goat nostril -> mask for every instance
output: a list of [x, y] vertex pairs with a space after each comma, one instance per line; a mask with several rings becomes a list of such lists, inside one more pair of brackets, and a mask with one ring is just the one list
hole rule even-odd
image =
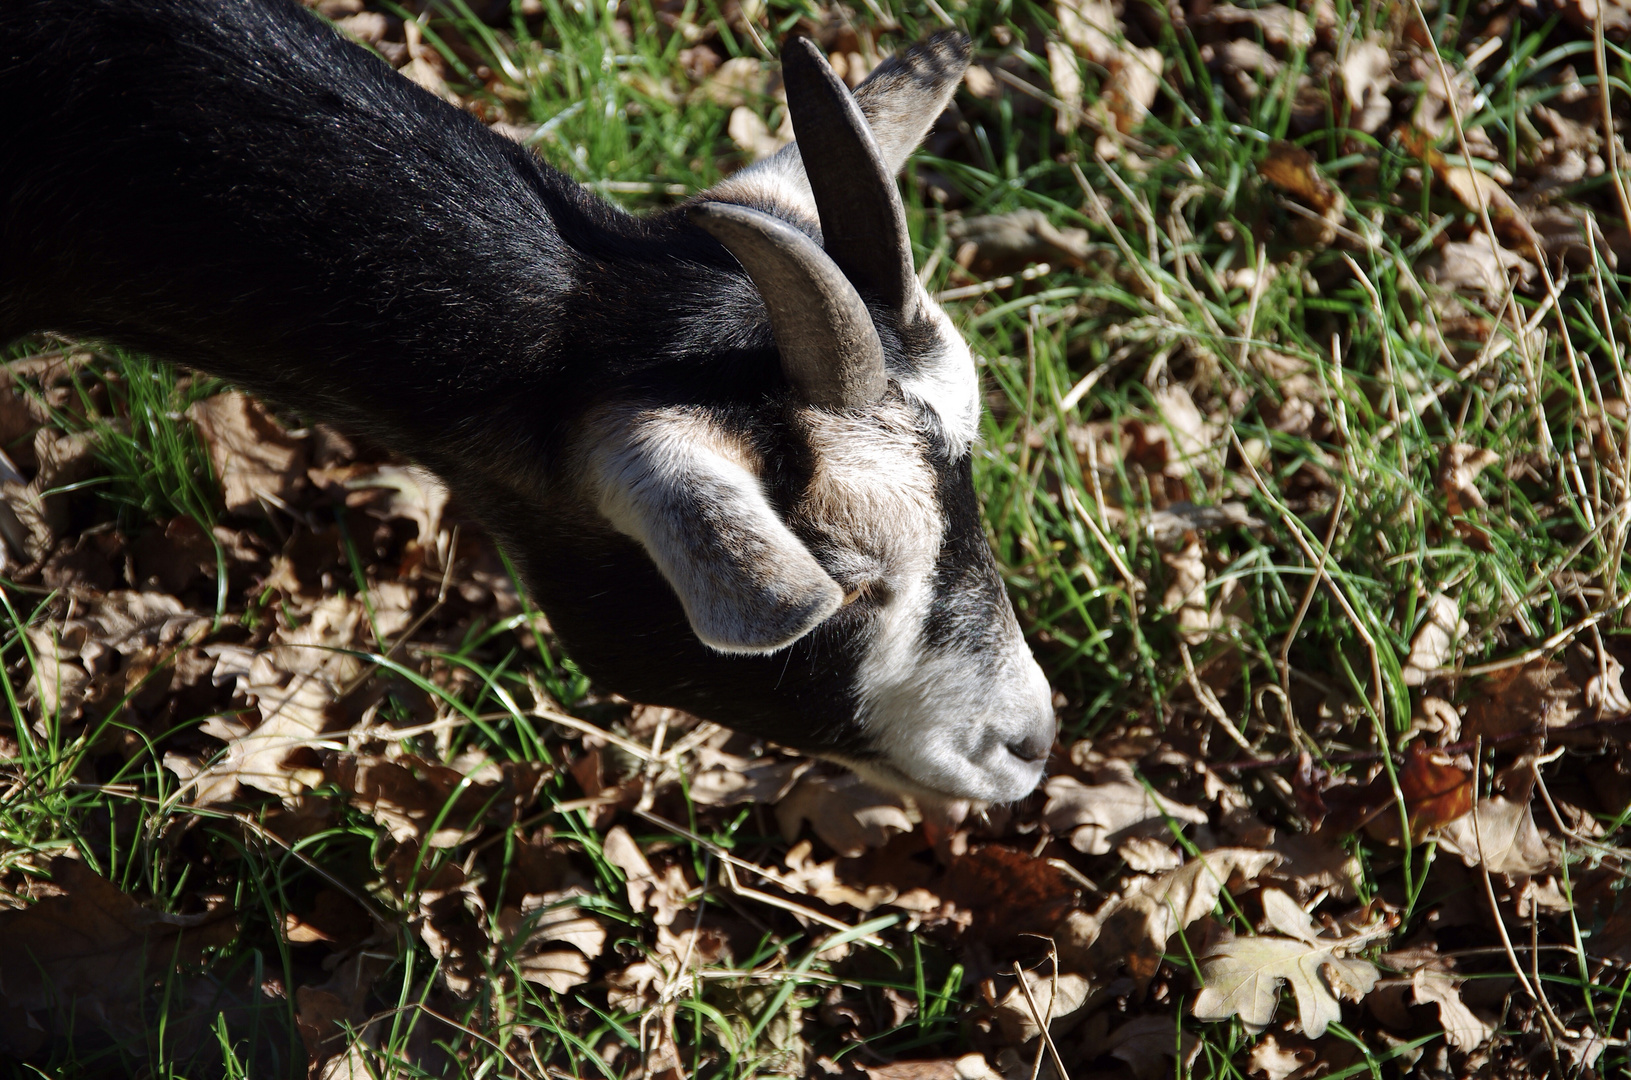
[[1045, 760], [1052, 748], [1052, 733], [1046, 736], [1035, 734], [1023, 739], [1007, 743], [1006, 748], [1011, 755], [1028, 764]]

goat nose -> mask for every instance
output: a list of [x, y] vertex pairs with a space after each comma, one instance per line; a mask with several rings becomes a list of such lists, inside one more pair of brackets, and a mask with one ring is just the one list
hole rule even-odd
[[1025, 763], [1034, 763], [1044, 760], [1051, 751], [1053, 740], [1052, 725], [1046, 732], [1034, 732], [1024, 738], [1008, 742], [1005, 747], [1011, 755]]

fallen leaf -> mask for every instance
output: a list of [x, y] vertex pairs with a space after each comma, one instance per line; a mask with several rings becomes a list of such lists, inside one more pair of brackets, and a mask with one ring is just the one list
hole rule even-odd
[[[59, 892], [24, 908], [0, 911], [0, 1002], [27, 1015], [25, 1025], [35, 1031], [66, 1034], [81, 1026], [89, 1032], [104, 1032], [121, 1042], [141, 1039], [150, 1029], [151, 1009], [160, 1005], [151, 995], [166, 996], [173, 1008], [188, 999], [176, 973], [199, 964], [208, 950], [231, 944], [237, 937], [236, 917], [218, 904], [197, 915], [173, 915], [143, 906], [78, 860], [60, 855], [49, 862], [52, 879]], [[169, 1015], [176, 1030], [182, 1025], [183, 1004]]]
[[1022, 209], [1003, 213], [956, 219], [948, 225], [947, 234], [953, 243], [957, 265], [986, 277], [1016, 272], [1034, 263], [1045, 262], [1051, 265], [1079, 266], [1085, 263], [1089, 250], [1089, 235], [1086, 229], [1057, 227], [1042, 212], [1032, 209]]
[[325, 734], [349, 722], [338, 705], [340, 694], [361, 673], [361, 661], [346, 649], [356, 648], [364, 610], [354, 598], [333, 595], [315, 604], [300, 627], [276, 633], [272, 647], [256, 651], [233, 645], [207, 645], [204, 650], [216, 659], [216, 682], [235, 681], [237, 694], [253, 700], [258, 718], [215, 716], [202, 723], [199, 729], [227, 743], [223, 755], [203, 767], [174, 753], [166, 753], [163, 764], [188, 782], [195, 802], [208, 805], [233, 799], [240, 784], [288, 799], [323, 781], [324, 772], [314, 752]]
[[692, 889], [679, 866], [669, 865], [660, 877], [625, 828], [617, 825], [607, 833], [603, 841], [602, 853], [607, 860], [624, 873], [630, 906], [636, 911], [651, 910], [653, 922], [661, 928], [671, 925], [679, 912], [689, 906]]
[[186, 410], [207, 447], [213, 469], [222, 487], [224, 501], [228, 512], [260, 511], [263, 499], [277, 504], [288, 504], [306, 483], [307, 451], [304, 441], [291, 437], [260, 403], [240, 392], [227, 392], [196, 402]]
[[1078, 104], [1082, 99], [1083, 83], [1077, 58], [1071, 49], [1063, 43], [1053, 40], [1048, 40], [1045, 47], [1049, 64], [1050, 78], [1055, 96], [1066, 106], [1056, 112], [1055, 129], [1060, 135], [1069, 135], [1077, 126], [1080, 115]]
[[783, 136], [780, 132], [772, 132], [757, 112], [744, 104], [733, 109], [728, 120], [727, 131], [734, 143], [754, 161], [759, 161], [774, 155], [792, 140]]
[[1168, 835], [1166, 821], [1171, 818], [1182, 824], [1199, 824], [1209, 819], [1203, 810], [1156, 795], [1137, 779], [1130, 764], [1114, 758], [1095, 772], [1091, 786], [1066, 775], [1052, 778], [1044, 786], [1048, 799], [1042, 814], [1050, 830], [1070, 835], [1070, 843], [1076, 850], [1093, 855], [1107, 854], [1114, 848], [1117, 839], [1135, 828], [1145, 835]]
[[1277, 853], [1246, 848], [1217, 848], [1202, 853], [1180, 868], [1154, 877], [1139, 877], [1093, 914], [1073, 912], [1055, 932], [1062, 963], [1071, 970], [1098, 972], [1102, 965], [1124, 963], [1136, 980], [1152, 978], [1172, 936], [1214, 910], [1225, 887], [1237, 880], [1243, 889], [1281, 858]]
[[1348, 121], [1350, 127], [1368, 133], [1374, 133], [1388, 120], [1392, 112], [1392, 105], [1386, 93], [1393, 84], [1393, 64], [1387, 38], [1381, 35], [1373, 35], [1363, 40], [1351, 43], [1339, 66], [1342, 89], [1351, 111]]
[[898, 797], [877, 791], [853, 774], [806, 773], [789, 794], [776, 804], [775, 813], [784, 840], [791, 843], [797, 839], [804, 823], [808, 822], [817, 836], [843, 857], [858, 857], [869, 848], [880, 847], [896, 832], [910, 832], [913, 826]]
[[1216, 945], [1212, 954], [1202, 961], [1202, 987], [1191, 1010], [1198, 1019], [1219, 1020], [1237, 1015], [1249, 1030], [1262, 1031], [1271, 1022], [1278, 1003], [1281, 983], [1290, 983], [1296, 1000], [1303, 1034], [1312, 1039], [1320, 1038], [1331, 1023], [1341, 1019], [1338, 994], [1359, 1000], [1375, 986], [1379, 971], [1367, 961], [1344, 955], [1345, 950], [1374, 940], [1374, 934], [1364, 933], [1343, 940], [1318, 936], [1304, 912], [1280, 890], [1265, 889], [1263, 895], [1270, 919], [1278, 927], [1298, 931], [1295, 937], [1256, 936], [1246, 937], [1228, 936]]
[[1214, 629], [1205, 587], [1209, 577], [1205, 561], [1205, 548], [1198, 539], [1193, 539], [1179, 552], [1162, 554], [1162, 561], [1171, 572], [1171, 578], [1162, 600], [1163, 607], [1174, 614], [1180, 638], [1189, 645], [1203, 643]]
[[1463, 1052], [1470, 1052], [1481, 1045], [1493, 1035], [1496, 1025], [1477, 1016], [1463, 1003], [1459, 988], [1461, 982], [1447, 973], [1424, 967], [1415, 971], [1410, 978], [1416, 1004], [1429, 1004], [1437, 1006], [1442, 1026], [1449, 1044]]
[[1192, 1033], [1184, 1031], [1178, 1018], [1174, 1016], [1146, 1015], [1132, 1019], [1112, 1032], [1103, 1045], [1104, 1052], [1126, 1064], [1138, 1080], [1154, 1080], [1175, 1075], [1184, 1075], [1201, 1048], [1200, 1040]]
[[1286, 1080], [1314, 1061], [1317, 1055], [1311, 1047], [1283, 1047], [1272, 1032], [1265, 1032], [1248, 1054], [1248, 1070], [1255, 1075], [1261, 1075], [1270, 1080]]
[[1020, 975], [1025, 987], [1016, 985], [999, 1001], [994, 1010], [994, 1021], [1008, 1043], [1024, 1043], [1039, 1036], [1045, 1024], [1056, 1038], [1062, 1034], [1060, 1023], [1069, 1021], [1086, 1004], [1091, 988], [1090, 980], [1080, 975], [1068, 973], [1052, 975], [1022, 969]]
[[1571, 680], [1564, 665], [1548, 660], [1538, 660], [1520, 667], [1500, 671], [1477, 683], [1475, 696], [1468, 702], [1462, 724], [1464, 738], [1491, 741], [1526, 732], [1544, 733], [1549, 729], [1565, 726], [1577, 717], [1584, 706], [1580, 689]]
[[1481, 864], [1490, 873], [1513, 874], [1538, 874], [1553, 867], [1554, 861], [1534, 820], [1528, 803], [1517, 803], [1500, 796], [1479, 800], [1472, 812], [1449, 823], [1439, 830], [1438, 837], [1441, 847], [1461, 856], [1464, 864], [1472, 868]]
[[1498, 462], [1500, 458], [1494, 451], [1462, 443], [1450, 443], [1441, 453], [1437, 482], [1446, 499], [1447, 511], [1453, 516], [1462, 516], [1470, 508], [1486, 509], [1488, 505], [1476, 487], [1477, 477], [1484, 469]]
[[1407, 750], [1405, 765], [1399, 770], [1398, 781], [1407, 809], [1412, 837], [1417, 843], [1431, 830], [1453, 821], [1472, 810], [1473, 776], [1438, 753], [1429, 750], [1414, 742]]
[[1283, 140], [1276, 140], [1258, 164], [1258, 172], [1267, 181], [1296, 198], [1320, 215], [1324, 223], [1319, 233], [1305, 238], [1309, 243], [1329, 244], [1336, 238], [1335, 226], [1340, 224], [1346, 212], [1346, 198], [1321, 173], [1314, 157], [1307, 149]]
[[1539, 274], [1534, 264], [1519, 254], [1492, 242], [1486, 233], [1476, 232], [1467, 241], [1448, 241], [1438, 250], [1436, 260], [1426, 263], [1425, 277], [1447, 291], [1481, 293], [1491, 302], [1500, 303], [1511, 289], [1510, 271], [1517, 271], [1517, 284], [1526, 287]]
[[1441, 592], [1433, 595], [1425, 605], [1424, 618], [1411, 642], [1411, 650], [1403, 668], [1402, 679], [1407, 686], [1422, 686], [1435, 670], [1447, 667], [1454, 658], [1456, 642], [1467, 633], [1468, 625], [1460, 616], [1459, 606], [1455, 599]]
[[873, 1066], [861, 1062], [858, 1066], [869, 1080], [1001, 1080], [1002, 1075], [991, 1067], [984, 1055], [975, 1053], [955, 1058], [895, 1062], [889, 1064]]
[[689, 777], [687, 790], [694, 803], [707, 806], [726, 806], [747, 803], [775, 804], [783, 800], [797, 780], [815, 764], [808, 758], [786, 754], [749, 759], [705, 745], [698, 749], [695, 759], [698, 767]]

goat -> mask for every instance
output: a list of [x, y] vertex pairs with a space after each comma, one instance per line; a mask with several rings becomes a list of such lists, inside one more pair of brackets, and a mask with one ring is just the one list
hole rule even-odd
[[852, 96], [811, 43], [793, 38], [784, 50], [784, 79], [797, 142], [673, 210], [639, 218], [611, 206], [455, 107], [418, 88], [290, 0], [0, 0], [0, 341], [40, 329], [98, 338], [215, 374], [268, 399], [365, 435], [435, 471], [506, 550], [567, 651], [594, 680], [637, 701], [672, 706], [852, 767], [873, 783], [930, 797], [1010, 802], [1036, 786], [1055, 734], [1050, 689], [1024, 641], [983, 531], [969, 469], [981, 407], [971, 352], [917, 280], [895, 175], [945, 107], [970, 60], [967, 39], [943, 32], [884, 62]]

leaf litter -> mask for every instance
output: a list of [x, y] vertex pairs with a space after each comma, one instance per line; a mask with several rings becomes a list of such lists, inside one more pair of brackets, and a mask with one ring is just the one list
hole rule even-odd
[[[1631, 802], [1618, 720], [1630, 712], [1615, 621], [1527, 634], [1553, 644], [1527, 656], [1513, 635], [1520, 594], [1491, 603], [1463, 573], [1427, 575], [1381, 636], [1410, 695], [1407, 739], [1378, 750], [1360, 697], [1335, 690], [1330, 671], [1366, 658], [1291, 656], [1276, 696], [1242, 686], [1226, 660], [1267, 623], [1236, 584], [1246, 543], [1269, 542], [1313, 574], [1316, 601], [1350, 586], [1275, 529], [1343, 539], [1338, 490], [1353, 409], [1394, 410], [1393, 423], [1426, 422], [1446, 393], [1399, 378], [1403, 401], [1368, 396], [1245, 316], [1212, 352], [1170, 324], [1172, 298], [1194, 281], [1137, 281], [1105, 255], [1139, 214], [1096, 217], [1090, 199], [1073, 214], [1027, 208], [948, 216], [949, 273], [979, 296], [1046, 285], [1046, 275], [1102, 273], [1162, 315], [1115, 328], [1100, 373], [1052, 421], [1097, 498], [1080, 509], [1116, 560], [1156, 545], [1129, 593], [1168, 654], [1194, 650], [1153, 702], [1058, 747], [1043, 791], [1019, 804], [957, 819], [770, 746], [598, 694], [555, 661], [546, 621], [528, 609], [494, 551], [423, 472], [228, 391], [177, 400], [221, 492], [203, 520], [177, 505], [145, 522], [84, 511], [100, 450], [76, 375], [106, 361], [87, 349], [52, 348], [13, 364], [0, 397], [0, 524], [10, 581], [54, 591], [20, 629], [32, 659], [7, 751], [65, 732], [111, 763], [161, 755], [165, 796], [197, 816], [164, 830], [182, 866], [216, 822], [240, 845], [319, 851], [337, 831], [367, 828], [372, 847], [322, 857], [274, 919], [229, 905], [230, 874], [201, 859], [185, 884], [92, 874], [84, 857], [4, 860], [2, 935], [36, 962], [0, 964], [0, 1036], [20, 1055], [78, 1038], [138, 1039], [142, 1004], [172, 979], [192, 1024], [282, 1001], [314, 1075], [361, 1075], [403, 1048], [433, 1072], [463, 1034], [445, 1016], [530, 1047], [495, 1003], [525, 985], [548, 997], [615, 1075], [685, 1075], [701, 1058], [681, 1003], [728, 1017], [763, 1015], [778, 980], [821, 974], [826, 995], [733, 1035], [786, 1073], [987, 1079], [1069, 1068], [1142, 1078], [1197, 1067], [1217, 1018], [1259, 1033], [1234, 1063], [1255, 1076], [1307, 1076], [1360, 1061], [1331, 1025], [1362, 1032], [1376, 1055], [1433, 1034], [1438, 1042], [1396, 1056], [1419, 1076], [1513, 1074], [1549, 1040], [1569, 1065], [1590, 1070], [1625, 1031], [1603, 1033], [1555, 987], [1523, 997], [1527, 937], [1623, 967], [1631, 951], [1621, 852], [1603, 832]], [[1476, 385], [1497, 341], [1517, 355], [1548, 340], [1506, 307], [1509, 296], [1540, 297], [1544, 258], [1578, 269], [1626, 244], [1555, 201], [1608, 166], [1595, 95], [1561, 69], [1518, 158], [1463, 120], [1480, 110], [1491, 53], [1476, 39], [1446, 75], [1404, 17], [1357, 36], [1336, 26], [1328, 5], [1187, 11], [1227, 109], [1247, 117], [1267, 75], [1284, 81], [1294, 126], [1331, 109], [1404, 160], [1404, 189], [1441, 215], [1424, 251], [1415, 327], [1457, 380]], [[1136, 174], [1155, 158], [1142, 130], [1174, 73], [1146, 18], [1126, 5], [1067, 2], [1035, 60], [1057, 136], [1087, 130], [1089, 154]], [[1246, 192], [1294, 246], [1362, 256], [1373, 144], [1346, 142], [1336, 163], [1300, 129], [1266, 145]], [[1538, 467], [1449, 415], [1434, 456], [1414, 463], [1437, 518], [1424, 542], [1489, 552], [1512, 511], [1509, 488]], [[689, 83], [657, 90], [727, 112], [723, 131], [743, 163], [775, 151], [790, 135], [771, 67], [686, 23]], [[399, 20], [336, 0], [328, 13], [423, 85], [471, 108], [445, 58]], [[879, 984], [867, 938], [821, 947], [874, 917], [893, 921], [870, 940], [932, 957], [921, 997]], [[1249, 305], [1281, 286], [1353, 287], [1303, 272], [1269, 243], [1269, 263], [1230, 267], [1218, 279]], [[1014, 50], [1002, 40], [969, 77], [966, 113], [1038, 102], [1015, 85]], [[221, 972], [244, 933], [291, 956], [280, 975], [256, 986]], [[877, 58], [876, 41], [836, 20], [818, 30], [853, 86]], [[1112, 416], [1093, 411], [1091, 387], [1142, 383], [1147, 407]], [[435, 971], [391, 983], [402, 932], [428, 949]], [[423, 1003], [411, 1037], [389, 1052], [383, 1017], [408, 997]], [[1619, 397], [1590, 408], [1605, 459], [1625, 419]], [[525, 741], [473, 737], [496, 713], [536, 729]], [[494, 674], [516, 650], [540, 657], [548, 679]], [[1546, 572], [1539, 587], [1577, 598], [1611, 588]], [[1260, 498], [1252, 469], [1283, 468], [1279, 504]], [[1469, 675], [1495, 638], [1519, 657]], [[623, 1010], [630, 1038], [593, 1027], [604, 1009]], [[890, 1037], [909, 1028], [930, 1036], [895, 1060]], [[1300, 458], [1277, 457], [1284, 438], [1319, 440]], [[1021, 441], [1041, 452], [1051, 431], [1039, 424]], [[1519, 386], [1538, 416], [1553, 400]], [[110, 769], [61, 783], [104, 783]]]

